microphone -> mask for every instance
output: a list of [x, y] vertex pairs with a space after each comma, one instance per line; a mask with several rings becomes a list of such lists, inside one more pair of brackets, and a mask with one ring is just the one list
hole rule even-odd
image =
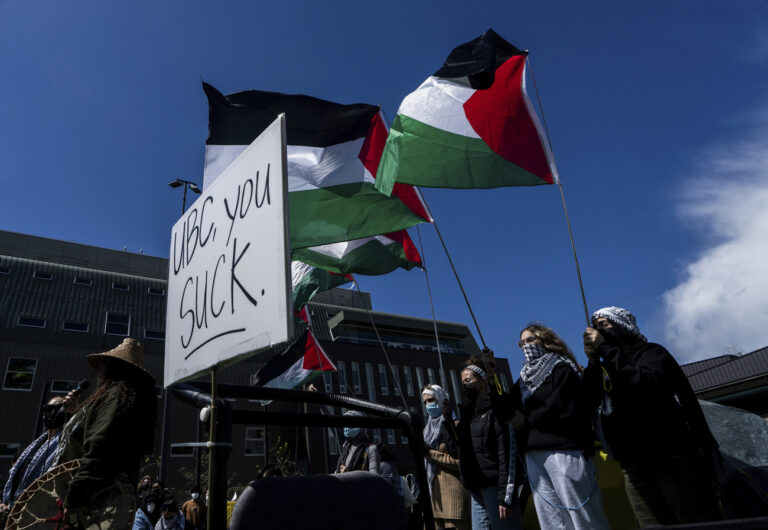
[[81, 380], [78, 384], [78, 386], [74, 389], [73, 394], [72, 396], [75, 397], [79, 395], [90, 387], [90, 382], [87, 380]]

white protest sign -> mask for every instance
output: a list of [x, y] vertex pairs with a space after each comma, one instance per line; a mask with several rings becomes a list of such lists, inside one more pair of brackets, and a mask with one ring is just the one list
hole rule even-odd
[[197, 376], [215, 366], [289, 340], [293, 332], [287, 200], [285, 117], [281, 114], [206, 190], [174, 226], [171, 237], [167, 302], [164, 384], [168, 386], [179, 381]]

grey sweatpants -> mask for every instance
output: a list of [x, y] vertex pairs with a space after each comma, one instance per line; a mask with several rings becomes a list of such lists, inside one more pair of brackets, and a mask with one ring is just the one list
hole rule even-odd
[[525, 453], [526, 469], [533, 494], [538, 519], [542, 530], [555, 529], [611, 530], [603, 511], [600, 490], [597, 486], [597, 479], [592, 461], [585, 457], [583, 451], [571, 450], [558, 451], [534, 450]]

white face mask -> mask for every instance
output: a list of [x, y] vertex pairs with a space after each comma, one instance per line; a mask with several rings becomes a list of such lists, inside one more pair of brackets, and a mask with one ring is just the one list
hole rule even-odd
[[150, 513], [154, 513], [156, 507], [155, 503], [151, 502], [148, 502], [146, 505], [146, 511]]
[[193, 500], [197, 500], [199, 498], [200, 494], [198, 493], [193, 493], [192, 492], [191, 497]]

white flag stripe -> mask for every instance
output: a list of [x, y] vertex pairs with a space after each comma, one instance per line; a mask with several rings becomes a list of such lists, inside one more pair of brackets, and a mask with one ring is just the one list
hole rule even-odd
[[385, 246], [396, 242], [386, 236], [380, 235], [349, 241], [336, 243], [313, 247], [310, 248], [312, 251], [332, 257], [340, 259], [354, 250], [361, 247], [371, 241], [376, 240], [380, 242]]
[[[373, 184], [375, 178], [366, 170], [359, 156], [365, 138], [358, 139], [324, 148], [287, 145], [287, 168], [289, 192], [303, 191], [353, 183], [367, 182]], [[204, 187], [209, 186], [237, 157], [248, 146], [218, 145], [207, 145], [204, 173]]]
[[470, 124], [464, 112], [463, 105], [477, 90], [440, 78], [430, 77], [412, 93], [405, 97], [397, 113], [445, 131], [470, 138], [480, 138]]

